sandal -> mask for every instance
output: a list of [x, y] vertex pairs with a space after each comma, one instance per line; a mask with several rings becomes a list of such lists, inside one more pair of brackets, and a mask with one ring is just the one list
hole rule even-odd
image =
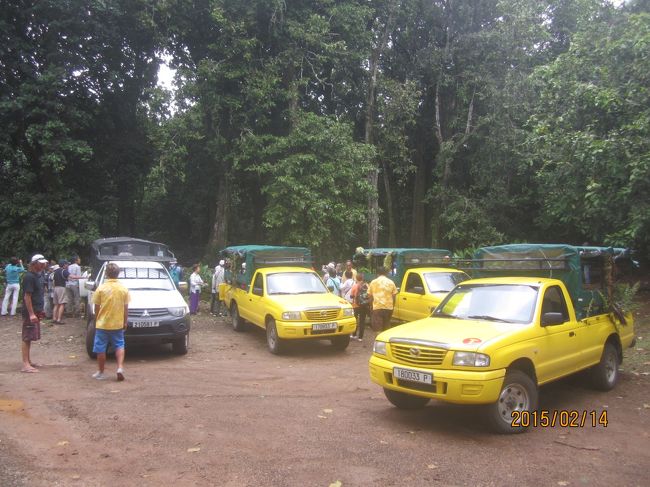
[[31, 368], [27, 369], [28, 368], [24, 368], [20, 370], [22, 371], [20, 372], [25, 373], [38, 373], [39, 371], [39, 370], [35, 368]]

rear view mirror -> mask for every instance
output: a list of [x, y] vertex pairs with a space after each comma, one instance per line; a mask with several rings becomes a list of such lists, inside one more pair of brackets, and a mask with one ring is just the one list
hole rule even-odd
[[543, 326], [549, 326], [561, 324], [566, 321], [562, 313], [558, 312], [547, 312], [542, 315], [541, 324]]

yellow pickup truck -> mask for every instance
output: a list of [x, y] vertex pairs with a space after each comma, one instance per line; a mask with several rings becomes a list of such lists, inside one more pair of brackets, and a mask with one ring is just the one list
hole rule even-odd
[[224, 300], [229, 310], [234, 331], [243, 331], [247, 322], [266, 330], [267, 344], [271, 353], [280, 354], [288, 341], [315, 339], [328, 339], [337, 350], [344, 350], [350, 342], [350, 335], [356, 327], [353, 309], [347, 301], [329, 292], [319, 275], [310, 268], [311, 258], [308, 249], [291, 247], [257, 246], [250, 245], [229, 247], [221, 253], [228, 260], [232, 269], [228, 272]]
[[[497, 432], [514, 433], [524, 431], [525, 427], [514, 422], [518, 414], [537, 411], [538, 386], [585, 369], [590, 369], [593, 385], [607, 391], [615, 386], [624, 349], [634, 344], [634, 333], [631, 315], [598, 308], [591, 303], [586, 307], [597, 310], [578, 318], [571, 294], [563, 279], [523, 276], [513, 277], [492, 277], [469, 280], [458, 285], [443, 301], [431, 317], [402, 325], [383, 332], [376, 337], [369, 366], [371, 380], [381, 386], [390, 402], [400, 408], [416, 408], [425, 406], [430, 399], [461, 404], [485, 404], [488, 421]], [[579, 250], [563, 246], [560, 257], [539, 259], [548, 261], [548, 265], [538, 266], [537, 259], [526, 258], [525, 273], [540, 274], [543, 267], [573, 283], [577, 273], [581, 272]], [[550, 246], [544, 246], [546, 256]], [[515, 270], [502, 270], [511, 274]]]
[[388, 269], [388, 277], [393, 280], [398, 289], [392, 319], [400, 322], [411, 321], [429, 316], [446, 295], [450, 291], [459, 283], [470, 278], [467, 274], [461, 270], [451, 267], [451, 251], [444, 249], [412, 248], [383, 248], [363, 249], [359, 248], [354, 258], [358, 268], [362, 268], [368, 271], [368, 279], [372, 278], [380, 266]]

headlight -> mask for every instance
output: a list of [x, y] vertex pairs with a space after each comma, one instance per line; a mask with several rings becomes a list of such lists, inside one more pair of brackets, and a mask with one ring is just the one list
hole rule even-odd
[[282, 313], [282, 319], [285, 320], [300, 320], [301, 318], [301, 312], [299, 311], [288, 311]]
[[375, 341], [373, 347], [374, 354], [375, 353], [383, 355], [387, 355], [386, 346], [386, 342], [380, 341]]
[[354, 309], [352, 308], [344, 308], [343, 311], [343, 316], [348, 316], [346, 317], [353, 316], [354, 316]]
[[173, 308], [168, 308], [168, 312], [172, 315], [178, 317], [183, 317], [187, 312], [186, 308], [184, 307], [171, 307]]
[[490, 365], [490, 360], [489, 356], [484, 354], [472, 352], [464, 352], [458, 351], [454, 353], [453, 362], [454, 367], [455, 366], [486, 367]]

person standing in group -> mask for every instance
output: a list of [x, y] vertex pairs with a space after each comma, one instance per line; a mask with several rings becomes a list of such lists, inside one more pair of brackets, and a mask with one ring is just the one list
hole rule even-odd
[[63, 260], [59, 260], [59, 268], [54, 271], [53, 276], [53, 302], [54, 306], [53, 313], [53, 323], [60, 325], [65, 324], [62, 320], [65, 307], [68, 302], [69, 294], [68, 295], [66, 285], [69, 275], [68, 266], [68, 262], [62, 259]]
[[357, 327], [352, 337], [358, 341], [362, 341], [364, 333], [366, 320], [369, 313], [370, 297], [368, 293], [368, 284], [365, 282], [363, 273], [359, 272], [356, 277], [356, 282], [351, 289], [352, 305], [354, 310], [354, 314], [357, 322]]
[[54, 314], [54, 304], [53, 300], [54, 296], [54, 272], [60, 267], [52, 260], [44, 273], [44, 298], [45, 302], [44, 307], [45, 318], [53, 320]]
[[67, 269], [69, 273], [66, 284], [66, 290], [68, 294], [68, 302], [69, 308], [68, 312], [73, 316], [79, 316], [81, 300], [80, 296], [79, 281], [82, 277], [79, 257], [75, 255], [70, 258], [70, 264]]
[[97, 354], [98, 371], [91, 376], [98, 380], [106, 379], [104, 373], [106, 358], [106, 351], [109, 344], [113, 346], [117, 363], [116, 375], [119, 382], [125, 380], [123, 367], [125, 355], [125, 349], [124, 332], [127, 328], [128, 312], [128, 305], [130, 301], [130, 295], [128, 290], [118, 279], [120, 268], [116, 263], [109, 263], [106, 267], [106, 274], [107, 278], [97, 289], [93, 295], [94, 313], [96, 318], [95, 323], [95, 335], [93, 347], [93, 352]]
[[[22, 260], [15, 257], [11, 257], [10, 262], [5, 268], [6, 286], [4, 298], [2, 304], [1, 314], [5, 317], [8, 313], [12, 316], [15, 316], [20, 289], [20, 277], [25, 271]], [[10, 300], [11, 300], [11, 304], [10, 313], [8, 309]]]
[[392, 314], [394, 307], [397, 290], [395, 283], [387, 277], [387, 269], [381, 266], [378, 270], [378, 277], [371, 282], [368, 289], [368, 294], [372, 299], [371, 327], [376, 331], [382, 331], [389, 328]]
[[[220, 289], [220, 285], [225, 282], [225, 268], [224, 270], [225, 260], [220, 260], [218, 265], [215, 267], [212, 279], [211, 294], [212, 292], [211, 309], [211, 313], [214, 315], [223, 316], [223, 312], [224, 306], [221, 297], [219, 293]], [[216, 310], [214, 309], [216, 304]]]
[[337, 277], [335, 268], [329, 267], [328, 265], [328, 277], [326, 282], [326, 286], [331, 292], [337, 296], [340, 296], [340, 288], [341, 286], [340, 279]]
[[21, 372], [32, 373], [38, 372], [38, 366], [30, 360], [31, 342], [38, 341], [41, 337], [40, 321], [43, 317], [44, 295], [43, 277], [42, 273], [48, 263], [42, 254], [37, 254], [33, 256], [23, 279], [22, 290], [23, 303], [22, 312], [23, 323], [22, 324], [22, 342], [21, 346], [22, 364]]
[[347, 270], [344, 273], [343, 281], [340, 288], [340, 295], [350, 303], [352, 302], [351, 290], [355, 283], [352, 272]]
[[199, 273], [200, 269], [200, 265], [196, 263], [193, 267], [193, 271], [190, 277], [190, 301], [189, 306], [191, 315], [197, 314], [199, 307], [200, 295], [202, 287], [206, 286]]
[[180, 290], [180, 281], [182, 277], [182, 268], [178, 264], [176, 260], [171, 260], [170, 263], [170, 270], [169, 268], [170, 275], [177, 289]]
[[357, 272], [356, 269], [353, 268], [353, 263], [351, 260], [347, 260], [346, 263], [346, 267], [344, 272], [349, 271], [352, 273], [352, 278], [354, 283], [356, 283]]

